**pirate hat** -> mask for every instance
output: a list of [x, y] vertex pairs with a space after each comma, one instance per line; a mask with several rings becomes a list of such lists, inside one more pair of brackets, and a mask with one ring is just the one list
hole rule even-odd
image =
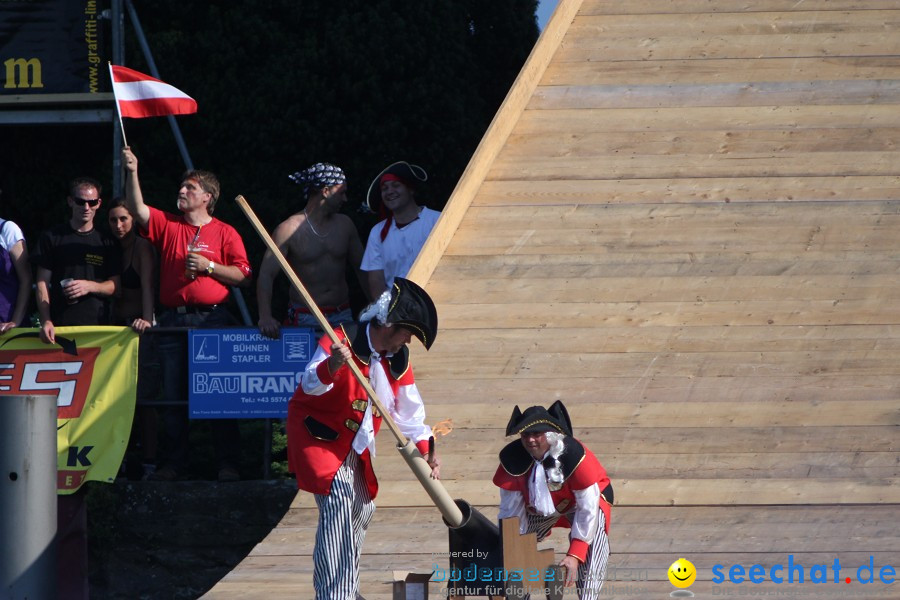
[[548, 410], [541, 406], [532, 406], [521, 412], [518, 406], [515, 406], [506, 430], [506, 436], [517, 435], [527, 432], [555, 432], [562, 433], [568, 436], [572, 436], [572, 425], [567, 410], [560, 400], [556, 400]]
[[428, 178], [426, 171], [422, 167], [403, 161], [398, 161], [385, 168], [372, 182], [369, 187], [367, 194], [367, 204], [369, 209], [383, 217], [387, 217], [387, 214], [382, 214], [384, 211], [382, 204], [381, 189], [382, 178], [387, 175], [391, 175], [400, 180], [409, 187], [416, 190], [420, 184], [426, 182]]
[[405, 278], [395, 277], [392, 285], [390, 302], [385, 323], [409, 329], [422, 343], [428, 351], [436, 338], [438, 326], [438, 320], [435, 306], [431, 298], [420, 286]]

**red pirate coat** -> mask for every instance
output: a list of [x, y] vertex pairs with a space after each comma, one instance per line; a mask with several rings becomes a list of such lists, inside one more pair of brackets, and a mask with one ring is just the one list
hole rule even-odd
[[[310, 364], [321, 383], [332, 387], [323, 393], [317, 395], [304, 392], [302, 383], [289, 401], [287, 422], [289, 470], [295, 474], [299, 489], [322, 495], [329, 494], [334, 476], [352, 448], [353, 441], [362, 423], [368, 403], [368, 394], [347, 366], [343, 366], [334, 375], [330, 373], [327, 360], [323, 360], [316, 365]], [[407, 386], [415, 386], [412, 368], [409, 364], [408, 350], [405, 346], [400, 352], [380, 360], [395, 398], [399, 401]], [[353, 359], [364, 376], [368, 379], [372, 355], [365, 324], [350, 324], [335, 330], [339, 340], [350, 339]], [[368, 448], [360, 456], [370, 496], [374, 499], [377, 494], [378, 486]], [[325, 336], [319, 340], [319, 352], [324, 352], [325, 358], [330, 355], [331, 338]], [[372, 405], [372, 416], [375, 435], [379, 431], [383, 416]], [[415, 443], [422, 454], [427, 453], [427, 436]], [[428, 429], [421, 426], [419, 432]]]
[[[565, 450], [559, 458], [564, 478], [563, 482], [558, 489], [554, 486], [550, 488], [550, 495], [557, 512], [561, 515], [553, 527], [572, 528], [568, 516], [576, 507], [575, 491], [585, 489], [596, 483], [600, 491], [599, 510], [603, 511], [605, 518], [605, 530], [608, 534], [611, 516], [611, 506], [613, 499], [611, 482], [603, 466], [591, 451], [577, 440], [571, 437], [564, 438]], [[529, 483], [534, 465], [534, 460], [518, 439], [503, 448], [500, 453], [500, 464], [493, 478], [494, 484], [501, 488], [521, 493], [524, 499], [526, 511], [535, 512], [529, 492]], [[572, 538], [567, 553], [584, 562], [589, 544], [583, 540]], [[546, 469], [553, 465], [544, 465]]]

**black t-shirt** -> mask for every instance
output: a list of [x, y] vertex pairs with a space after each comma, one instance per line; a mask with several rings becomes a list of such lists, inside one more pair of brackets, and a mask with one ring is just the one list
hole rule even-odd
[[105, 325], [109, 323], [109, 298], [91, 294], [81, 297], [70, 305], [62, 293], [60, 281], [69, 278], [103, 282], [122, 273], [122, 252], [119, 242], [109, 235], [96, 229], [82, 233], [74, 230], [66, 223], [44, 231], [40, 236], [32, 261], [36, 265], [51, 271], [50, 292], [50, 317], [55, 326], [96, 325]]

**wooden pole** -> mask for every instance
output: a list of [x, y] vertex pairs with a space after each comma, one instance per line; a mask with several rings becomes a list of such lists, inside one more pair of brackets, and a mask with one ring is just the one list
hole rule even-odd
[[[381, 403], [372, 387], [355, 362], [351, 360], [345, 364], [363, 387], [377, 410], [381, 413], [383, 422], [395, 437], [398, 449], [445, 519], [451, 526], [457, 527], [463, 524], [463, 514], [440, 482], [430, 477], [431, 469], [415, 446], [399, 429]], [[278, 262], [282, 270], [315, 318], [321, 328], [334, 343], [341, 343], [335, 332], [310, 295], [276, 244], [242, 195], [238, 195], [235, 200], [269, 250]]]

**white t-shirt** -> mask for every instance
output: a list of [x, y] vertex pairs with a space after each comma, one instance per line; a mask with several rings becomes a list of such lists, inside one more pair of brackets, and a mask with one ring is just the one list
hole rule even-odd
[[395, 276], [405, 277], [420, 251], [441, 213], [425, 207], [420, 213], [417, 219], [400, 228], [396, 226], [396, 221], [392, 222], [385, 240], [382, 242], [380, 235], [385, 221], [380, 221], [370, 232], [361, 266], [362, 271], [372, 271], [383, 270], [387, 287], [391, 286]]
[[17, 224], [11, 221], [4, 221], [0, 218], [0, 227], [3, 227], [0, 231], [0, 246], [8, 252], [17, 242], [24, 240], [24, 236], [21, 230]]

